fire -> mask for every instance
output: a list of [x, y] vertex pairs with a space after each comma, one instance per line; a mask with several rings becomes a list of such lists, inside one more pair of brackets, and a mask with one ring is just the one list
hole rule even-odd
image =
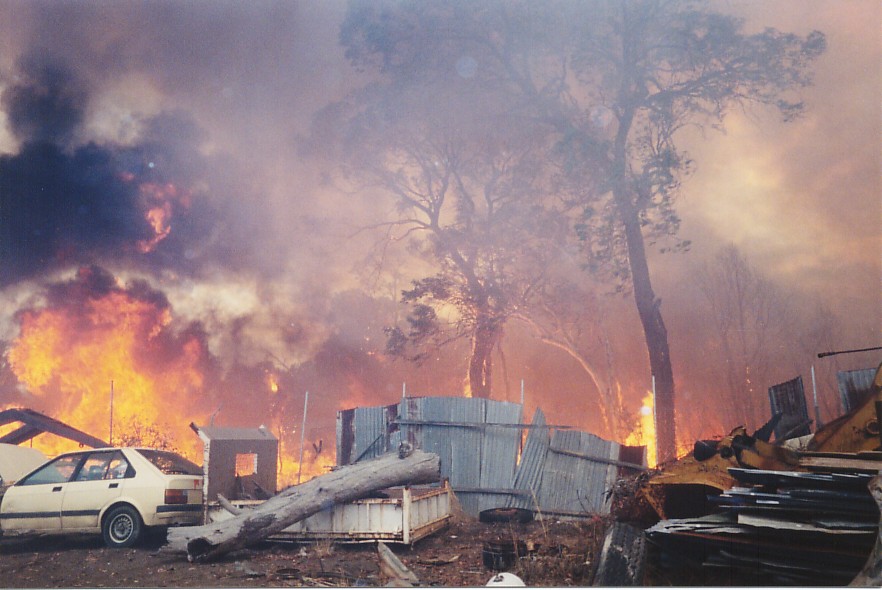
[[645, 446], [647, 451], [647, 464], [650, 468], [654, 468], [657, 464], [657, 448], [656, 444], [657, 440], [656, 435], [654, 411], [654, 399], [652, 391], [647, 391], [641, 401], [641, 407], [639, 411], [639, 418], [637, 427], [629, 434], [624, 443], [625, 445], [634, 446]]
[[139, 241], [138, 248], [143, 253], [152, 252], [160, 242], [166, 238], [171, 232], [171, 220], [173, 212], [173, 205], [178, 204], [187, 208], [190, 203], [190, 193], [180, 190], [173, 184], [143, 183], [139, 188], [139, 193], [147, 208], [145, 218], [153, 229], [154, 235], [149, 239]]
[[275, 394], [279, 392], [279, 384], [277, 379], [275, 375], [271, 373], [267, 373], [267, 385], [270, 391]]
[[[107, 277], [95, 277], [103, 271], [93, 269], [81, 269], [71, 291], [54, 303], [42, 308], [23, 311], [19, 314], [20, 332], [8, 351], [9, 364], [21, 384], [43, 404], [40, 410], [95, 436], [108, 440], [113, 428], [113, 444], [118, 444], [126, 437], [160, 436], [191, 459], [198, 459], [202, 447], [187, 426], [200, 415], [196, 403], [201, 397], [205, 379], [202, 367], [207, 350], [196, 333], [177, 334], [171, 328], [171, 311], [157, 300], [155, 294], [115, 286], [98, 293], [92, 292], [90, 283]], [[50, 455], [67, 449], [54, 447], [46, 440], [35, 444]]]

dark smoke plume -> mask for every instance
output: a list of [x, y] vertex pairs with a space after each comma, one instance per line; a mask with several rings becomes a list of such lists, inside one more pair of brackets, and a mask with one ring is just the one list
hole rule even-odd
[[28, 141], [61, 143], [69, 141], [83, 121], [88, 103], [88, 94], [84, 85], [77, 80], [71, 69], [62, 62], [34, 53], [21, 58], [18, 63], [19, 80], [4, 91], [0, 103], [7, 115], [11, 130], [20, 141]]
[[[205, 194], [189, 192], [187, 188], [204, 169], [194, 145], [201, 138], [197, 127], [182, 113], [164, 113], [144, 122], [141, 141], [131, 146], [90, 143], [73, 147], [68, 142], [76, 135], [89, 100], [85, 87], [63, 63], [31, 59], [22, 61], [20, 81], [3, 92], [2, 105], [22, 146], [17, 154], [0, 156], [0, 288], [57, 268], [78, 264], [124, 262], [129, 267], [172, 268], [185, 271], [194, 269], [195, 244], [203, 244], [218, 220]], [[172, 230], [147, 253], [139, 245], [149, 242], [157, 233], [147, 217], [149, 209], [166, 206]], [[162, 193], [174, 190], [172, 198]]]

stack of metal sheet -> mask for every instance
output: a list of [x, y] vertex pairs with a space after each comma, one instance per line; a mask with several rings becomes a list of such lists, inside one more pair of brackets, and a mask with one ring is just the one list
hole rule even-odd
[[777, 585], [845, 585], [861, 570], [872, 550], [880, 520], [879, 510], [868, 489], [873, 473], [837, 472], [793, 472], [739, 469], [729, 469], [740, 484], [713, 499], [720, 509], [719, 513], [697, 518], [662, 521], [647, 530], [648, 539], [661, 548], [661, 564], [673, 567], [701, 565], [710, 568], [725, 568], [723, 572], [734, 582], [745, 583], [760, 581]]

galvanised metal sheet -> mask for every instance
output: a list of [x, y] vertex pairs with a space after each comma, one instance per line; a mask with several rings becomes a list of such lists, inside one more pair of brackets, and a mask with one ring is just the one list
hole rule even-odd
[[[540, 510], [567, 515], [582, 513], [604, 514], [609, 512], [610, 504], [607, 493], [617, 478], [618, 467], [609, 461], [618, 461], [620, 445], [588, 433], [576, 431], [555, 431], [544, 464], [539, 496]], [[559, 452], [557, 450], [578, 454], [578, 457]]]
[[[421, 447], [424, 451], [436, 453], [440, 457], [442, 477], [450, 478], [450, 468], [452, 460], [451, 450], [452, 446], [451, 428], [427, 425], [422, 427], [422, 436]], [[450, 398], [442, 397], [426, 397], [415, 400], [420, 406], [423, 419], [428, 420], [446, 422], [450, 421]]]
[[506, 505], [510, 507], [529, 509], [535, 509], [542, 477], [542, 471], [550, 441], [548, 429], [544, 428], [546, 421], [542, 408], [537, 408], [534, 414], [532, 424], [533, 428], [529, 429], [514, 479], [513, 488], [530, 492], [525, 495], [513, 495]]
[[842, 371], [837, 372], [837, 379], [842, 405], [843, 413], [847, 413], [851, 411], [860, 400], [872, 389], [872, 385], [876, 370], [872, 368], [858, 370]]
[[353, 461], [366, 460], [386, 453], [385, 442], [385, 407], [371, 407], [369, 408], [357, 408], [355, 412], [354, 421], [355, 434], [353, 452]]
[[776, 441], [786, 438], [795, 438], [810, 434], [807, 406], [804, 391], [802, 377], [798, 376], [792, 380], [772, 386], [768, 388], [772, 415], [780, 413], [784, 414], [774, 429]]
[[[480, 476], [482, 460], [482, 445], [485, 429], [479, 426], [485, 422], [485, 400], [480, 398], [449, 398], [450, 422], [474, 424], [474, 426], [454, 426], [444, 427], [451, 441], [451, 455], [450, 478], [451, 486], [456, 492], [458, 488], [471, 489], [480, 488]], [[477, 514], [480, 500], [476, 493], [465, 492], [456, 494], [465, 513], [473, 515]]]
[[[521, 422], [522, 406], [516, 403], [485, 400], [485, 421], [487, 425], [484, 430], [482, 443], [479, 488], [493, 490], [512, 489], [520, 441], [521, 429], [500, 424], [515, 425]], [[505, 506], [509, 496], [496, 493], [482, 493], [477, 496], [478, 504], [478, 511]]]

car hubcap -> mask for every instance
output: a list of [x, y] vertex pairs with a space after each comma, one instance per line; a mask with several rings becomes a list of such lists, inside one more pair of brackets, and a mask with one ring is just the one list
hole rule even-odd
[[124, 542], [131, 536], [133, 528], [134, 528], [132, 520], [128, 515], [121, 515], [115, 518], [111, 526], [111, 534], [114, 540], [118, 542]]

